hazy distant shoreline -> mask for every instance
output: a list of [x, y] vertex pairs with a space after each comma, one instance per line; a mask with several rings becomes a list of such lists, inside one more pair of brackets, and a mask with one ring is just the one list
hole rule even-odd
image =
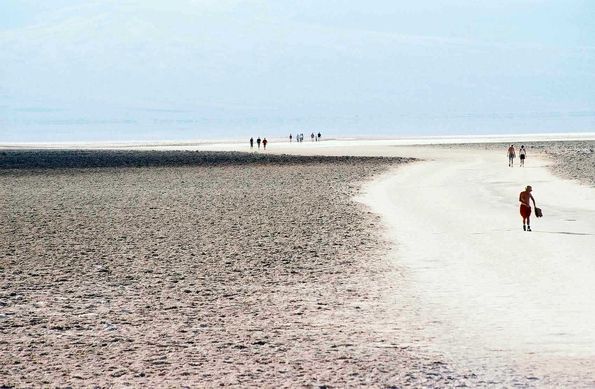
[[[420, 135], [371, 135], [357, 134], [346, 136], [329, 135], [323, 132], [322, 140], [326, 143], [331, 142], [389, 142], [400, 145], [458, 144], [456, 143], [474, 144], [478, 143], [537, 142], [595, 140], [595, 131], [584, 131], [582, 132], [556, 132], [546, 133], [542, 132], [526, 133], [468, 135], [464, 134]], [[215, 145], [238, 145], [245, 144], [250, 136], [241, 138], [187, 139], [178, 139], [145, 140], [139, 139], [133, 140], [59, 141], [0, 141], [0, 150], [7, 149], [111, 149], [166, 148], [171, 149], [177, 147], [184, 149], [208, 147]], [[291, 131], [284, 137], [277, 136], [267, 137], [273, 144], [283, 144], [288, 143], [288, 136]], [[305, 144], [310, 143], [307, 138]]]

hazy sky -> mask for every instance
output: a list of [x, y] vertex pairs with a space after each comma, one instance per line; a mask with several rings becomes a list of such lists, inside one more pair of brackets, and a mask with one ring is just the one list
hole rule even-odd
[[263, 1], [253, 0], [103, 0], [99, 1], [53, 0], [0, 0], [0, 141], [107, 139], [210, 138], [255, 135], [284, 136], [291, 131], [316, 129], [328, 134], [388, 135], [595, 131], [595, 0], [459, 0], [413, 1], [379, 0], [358, 1], [342, 0]]

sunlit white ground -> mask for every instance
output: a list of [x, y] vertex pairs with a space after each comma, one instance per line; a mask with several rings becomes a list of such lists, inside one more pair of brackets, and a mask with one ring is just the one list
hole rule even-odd
[[[415, 164], [387, 175], [368, 186], [363, 201], [384, 217], [396, 246], [393, 256], [396, 263], [405, 268], [412, 299], [416, 299], [421, 317], [431, 321], [427, 326], [428, 341], [443, 351], [463, 355], [469, 358], [525, 358], [536, 353], [541, 358], [558, 360], [563, 356], [592, 361], [595, 354], [595, 231], [595, 190], [551, 175], [545, 168], [543, 160], [529, 159], [525, 168], [509, 168], [502, 153], [450, 151], [435, 151], [432, 160]], [[518, 210], [518, 193], [528, 184], [533, 185], [537, 204], [544, 210], [545, 218], [532, 220], [533, 232], [523, 232]]]

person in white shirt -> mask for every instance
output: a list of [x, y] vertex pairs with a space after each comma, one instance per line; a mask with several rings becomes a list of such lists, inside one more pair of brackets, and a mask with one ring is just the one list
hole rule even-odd
[[524, 167], [524, 164], [526, 156], [526, 150], [524, 147], [524, 145], [521, 145], [519, 152], [520, 162], [520, 166], [523, 167]]

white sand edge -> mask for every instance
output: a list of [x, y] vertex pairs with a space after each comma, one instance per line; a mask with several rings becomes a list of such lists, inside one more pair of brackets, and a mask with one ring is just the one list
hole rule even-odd
[[[431, 345], [447, 352], [465, 354], [470, 358], [477, 356], [468, 351], [473, 350], [480, 354], [498, 349], [508, 355], [529, 356], [533, 354], [580, 357], [589, 359], [595, 357], [595, 298], [595, 263], [592, 256], [595, 251], [595, 189], [555, 176], [547, 169], [547, 161], [531, 158], [525, 168], [509, 168], [504, 154], [491, 151], [439, 150], [416, 153], [430, 160], [410, 165], [389, 173], [370, 183], [361, 199], [382, 217], [395, 244], [393, 261], [409, 273], [412, 291], [426, 316], [442, 324], [430, 329]], [[518, 209], [518, 195], [525, 185], [533, 185], [537, 205], [543, 209], [546, 216], [541, 219], [532, 218], [533, 233], [523, 232]]]

